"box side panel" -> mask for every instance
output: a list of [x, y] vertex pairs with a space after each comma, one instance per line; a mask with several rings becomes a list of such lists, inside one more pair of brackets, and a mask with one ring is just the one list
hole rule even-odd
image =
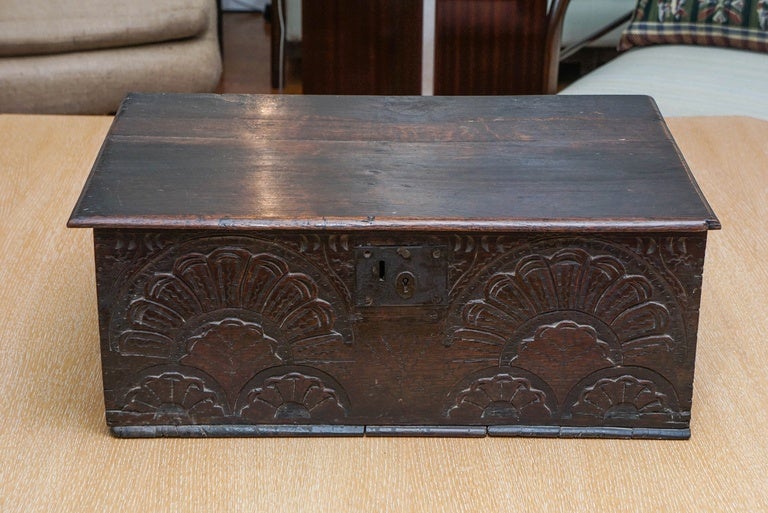
[[[604, 234], [349, 233], [291, 232], [262, 234], [200, 231], [95, 230], [107, 422], [122, 436], [289, 435], [362, 433], [365, 425], [369, 434], [477, 434], [485, 430], [497, 435], [687, 437], [690, 414], [697, 324], [706, 233]], [[367, 297], [381, 289], [387, 300]], [[347, 426], [349, 433], [332, 426]]]

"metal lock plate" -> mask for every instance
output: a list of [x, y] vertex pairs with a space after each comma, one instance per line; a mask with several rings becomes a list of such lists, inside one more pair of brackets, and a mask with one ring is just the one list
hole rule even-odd
[[447, 247], [441, 246], [363, 246], [355, 248], [356, 270], [356, 292], [355, 301], [357, 306], [367, 307], [378, 306], [427, 306], [447, 304]]

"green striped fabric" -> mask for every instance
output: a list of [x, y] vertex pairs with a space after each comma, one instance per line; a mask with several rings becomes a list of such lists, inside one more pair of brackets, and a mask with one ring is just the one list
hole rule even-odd
[[623, 34], [619, 46], [620, 51], [636, 46], [644, 46], [656, 44], [690, 44], [729, 47], [764, 52], [768, 52], [768, 0], [638, 0], [637, 7], [632, 21]]

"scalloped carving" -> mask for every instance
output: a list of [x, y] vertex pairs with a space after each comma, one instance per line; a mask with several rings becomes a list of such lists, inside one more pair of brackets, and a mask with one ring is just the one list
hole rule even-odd
[[510, 369], [491, 376], [480, 377], [458, 392], [444, 415], [448, 418], [465, 421], [483, 421], [489, 423], [507, 422], [512, 423], [531, 421], [541, 422], [550, 418], [553, 412], [548, 403], [549, 399], [544, 391], [534, 387], [531, 383], [529, 378], [518, 375]]
[[181, 359], [182, 364], [193, 366], [217, 377], [224, 389], [233, 392], [239, 391], [255, 371], [282, 364], [288, 357], [276, 340], [268, 336], [261, 325], [234, 318], [226, 318], [220, 321], [213, 321], [202, 326], [187, 342], [188, 355]]
[[626, 422], [631, 423], [640, 420], [652, 420], [661, 421], [672, 420], [675, 415], [670, 396], [658, 390], [658, 385], [653, 381], [636, 377], [630, 374], [623, 374], [613, 377], [604, 377], [582, 390], [577, 400], [569, 409], [574, 419], [587, 418], [610, 424]]
[[502, 353], [501, 360], [503, 365], [512, 365], [528, 369], [546, 381], [553, 389], [559, 399], [563, 398], [574, 383], [574, 373], [578, 373], [576, 379], [600, 369], [616, 365], [622, 362], [621, 348], [611, 336], [610, 331], [603, 330], [603, 336], [591, 325], [565, 320], [539, 326], [531, 337], [523, 339], [519, 345], [509, 343]]
[[654, 300], [654, 288], [648, 277], [628, 273], [622, 262], [612, 255], [592, 255], [580, 248], [564, 248], [549, 255], [531, 254], [520, 258], [511, 272], [499, 272], [492, 275], [485, 284], [482, 298], [468, 301], [461, 312], [462, 326], [454, 331], [450, 343], [481, 348], [495, 347], [502, 348], [509, 343], [518, 344], [542, 326], [561, 320], [577, 320], [579, 324], [592, 325], [597, 331], [610, 332], [605, 338], [615, 339], [624, 351], [641, 350], [652, 346], [670, 351], [677, 343], [669, 333], [670, 315], [666, 306]]
[[135, 386], [129, 388], [123, 401], [122, 412], [145, 418], [155, 424], [181, 425], [186, 424], [209, 423], [212, 418], [223, 418], [227, 412], [226, 403], [221, 399], [221, 395], [201, 377], [196, 375], [193, 369], [185, 370], [181, 368], [172, 370], [162, 370], [146, 373]]
[[[306, 351], [313, 351], [321, 346], [342, 342], [342, 336], [333, 329], [335, 317], [332, 306], [318, 297], [318, 287], [311, 277], [302, 273], [290, 272], [288, 263], [278, 256], [264, 253], [252, 253], [246, 249], [226, 247], [207, 253], [190, 253], [175, 259], [170, 272], [155, 272], [146, 284], [143, 294], [130, 303], [127, 314], [129, 327], [112, 340], [112, 349], [127, 355], [139, 355], [166, 358], [179, 357], [197, 345], [186, 342], [203, 337], [212, 330], [220, 333], [226, 319], [241, 319], [239, 326], [245, 331], [239, 336], [254, 335], [253, 339], [258, 345], [266, 337], [273, 341], [271, 352], [279, 359], [297, 359]], [[236, 328], [231, 322], [225, 326], [233, 337]]]
[[249, 421], [258, 422], [285, 422], [290, 423], [332, 421], [346, 417], [348, 408], [345, 400], [337, 385], [330, 384], [320, 377], [296, 371], [269, 377], [259, 384], [248, 388], [241, 394], [240, 405], [237, 409], [238, 414]]

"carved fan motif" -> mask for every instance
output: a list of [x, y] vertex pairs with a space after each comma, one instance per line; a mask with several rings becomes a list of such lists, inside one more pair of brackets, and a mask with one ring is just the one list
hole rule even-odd
[[571, 408], [571, 412], [574, 418], [584, 417], [597, 419], [614, 423], [624, 421], [635, 421], [641, 419], [670, 419], [674, 412], [670, 405], [670, 398], [665, 394], [657, 390], [657, 385], [651, 381], [638, 378], [628, 374], [615, 377], [608, 377], [600, 379], [592, 385], [583, 389], [575, 403]]
[[447, 411], [446, 416], [450, 418], [462, 420], [476, 420], [481, 419], [487, 422], [500, 421], [514, 422], [532, 420], [542, 421], [551, 418], [552, 412], [547, 403], [547, 397], [546, 393], [532, 386], [529, 379], [515, 375], [509, 372], [501, 372], [493, 376], [479, 378], [457, 394], [451, 406]]
[[268, 422], [281, 421], [285, 422], [318, 421], [330, 421], [345, 417], [347, 411], [339, 391], [327, 385], [321, 378], [298, 372], [291, 372], [286, 374], [267, 378], [262, 384], [252, 388], [243, 394], [243, 401], [237, 412], [244, 418], [256, 422]]
[[196, 367], [216, 376], [225, 390], [239, 391], [255, 371], [281, 364], [287, 356], [276, 341], [264, 333], [261, 325], [232, 318], [227, 318], [220, 321], [213, 321], [204, 325], [187, 343], [187, 355], [180, 360], [184, 364]]
[[177, 371], [163, 371], [145, 376], [139, 383], [127, 392], [122, 410], [130, 413], [149, 416], [156, 424], [196, 424], [200, 418], [205, 422], [210, 422], [212, 418], [224, 417], [225, 413], [225, 407], [214, 390], [208, 387], [202, 378]]
[[612, 255], [591, 255], [582, 249], [568, 248], [556, 252], [549, 256], [538, 254], [525, 256], [518, 260], [513, 271], [495, 273], [486, 283], [482, 298], [468, 302], [462, 312], [463, 326], [454, 332], [451, 342], [473, 350], [484, 352], [494, 347], [502, 348], [508, 344], [514, 344], [513, 353], [521, 341], [532, 336], [538, 328], [565, 320], [592, 327], [596, 334], [595, 341], [617, 342], [622, 352], [658, 346], [669, 351], [676, 343], [668, 332], [670, 317], [668, 309], [662, 304], [653, 300], [654, 288], [648, 277], [628, 273], [622, 263]]
[[220, 338], [224, 332], [238, 344], [237, 339], [248, 338], [268, 351], [269, 357], [277, 360], [296, 359], [306, 352], [323, 351], [323, 346], [342, 341], [341, 335], [333, 330], [334, 313], [330, 304], [318, 297], [318, 287], [312, 278], [303, 273], [292, 273], [284, 260], [273, 254], [254, 254], [244, 248], [221, 248], [208, 253], [190, 253], [175, 260], [169, 273], [156, 272], [146, 284], [144, 293], [129, 305], [127, 315], [130, 328], [121, 332], [113, 341], [113, 349], [128, 355], [142, 355], [166, 358], [180, 357], [188, 350], [206, 347], [212, 338]]
[[501, 356], [502, 363], [512, 362], [544, 378], [561, 399], [573, 384], [573, 374], [575, 369], [580, 373], [579, 377], [605, 367], [620, 364], [622, 360], [620, 349], [610, 333], [600, 335], [594, 327], [567, 320], [540, 326], [530, 338], [523, 339], [519, 345], [509, 344]]

